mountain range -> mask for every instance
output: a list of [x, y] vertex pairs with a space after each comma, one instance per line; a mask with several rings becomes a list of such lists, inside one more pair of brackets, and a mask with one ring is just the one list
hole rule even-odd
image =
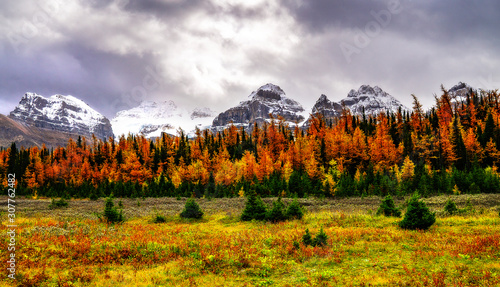
[[[330, 101], [326, 95], [321, 95], [310, 111], [306, 111], [300, 103], [287, 96], [279, 86], [268, 83], [251, 92], [247, 99], [221, 113], [217, 113], [207, 108], [196, 108], [192, 110], [179, 109], [173, 101], [156, 102], [146, 101], [136, 107], [118, 112], [113, 119], [109, 120], [77, 98], [72, 96], [55, 95], [47, 98], [34, 93], [26, 93], [15, 108], [8, 116], [0, 115], [0, 146], [9, 146], [11, 142], [26, 146], [40, 146], [44, 144], [49, 147], [64, 146], [70, 137], [76, 139], [79, 135], [91, 140], [93, 134], [98, 139], [118, 138], [122, 135], [139, 134], [149, 138], [159, 137], [163, 133], [176, 135], [180, 127], [187, 135], [194, 135], [194, 128], [220, 131], [232, 124], [250, 130], [255, 123], [260, 124], [276, 119], [282, 119], [291, 126], [307, 127], [308, 119], [311, 115], [319, 114], [328, 119], [339, 118], [344, 108], [349, 109], [353, 115], [375, 115], [381, 112], [396, 113], [399, 109], [409, 111], [403, 104], [377, 86], [362, 85], [356, 90], [351, 90], [346, 97], [338, 102]], [[448, 91], [457, 99], [464, 96], [471, 86], [460, 83]]]

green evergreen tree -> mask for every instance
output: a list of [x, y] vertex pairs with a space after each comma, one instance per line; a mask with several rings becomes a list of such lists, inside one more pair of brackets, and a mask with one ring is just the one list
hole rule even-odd
[[418, 195], [414, 194], [409, 201], [407, 210], [404, 218], [399, 224], [400, 228], [406, 229], [417, 230], [415, 229], [423, 230], [427, 230], [431, 225], [435, 223], [435, 214], [430, 212], [428, 208], [424, 202], [420, 201]]
[[119, 223], [124, 221], [125, 219], [123, 215], [122, 210], [118, 211], [118, 210], [114, 205], [113, 201], [113, 197], [112, 195], [106, 199], [104, 214], [103, 213], [105, 220], [109, 223]]
[[320, 232], [317, 234], [312, 243], [313, 246], [325, 246], [327, 245], [327, 241], [328, 237], [324, 231], [322, 227], [321, 226]]
[[306, 228], [305, 233], [302, 238], [302, 241], [305, 246], [312, 245], [313, 242], [312, 237], [309, 231], [309, 229], [307, 229]]
[[453, 151], [454, 151], [457, 158], [455, 165], [459, 170], [464, 170], [466, 166], [467, 162], [467, 153], [460, 129], [458, 116], [455, 116], [453, 122], [451, 142], [453, 146]]
[[281, 197], [279, 197], [277, 201], [273, 202], [273, 206], [266, 214], [266, 219], [271, 222], [276, 222], [285, 221], [287, 218], [285, 214], [285, 207], [281, 199]]
[[286, 218], [291, 219], [302, 219], [302, 218], [304, 214], [302, 206], [298, 203], [297, 199], [294, 199], [291, 204], [287, 207], [285, 215], [286, 215]]
[[382, 202], [376, 213], [377, 215], [381, 215], [382, 214], [386, 216], [400, 217], [402, 212], [398, 209], [397, 209], [391, 196], [392, 195], [387, 195], [383, 201], [382, 199]]
[[451, 215], [457, 213], [458, 211], [457, 207], [454, 201], [450, 199], [449, 198], [444, 207], [444, 209], [447, 213]]
[[189, 198], [186, 202], [184, 210], [181, 212], [180, 216], [184, 218], [191, 218], [198, 219], [202, 218], [203, 214], [204, 214], [200, 207], [196, 202], [194, 198]]
[[485, 125], [485, 128], [482, 134], [480, 139], [481, 141], [480, 142], [483, 147], [485, 147], [488, 142], [491, 138], [495, 139], [495, 125], [493, 117], [491, 113], [488, 113]]
[[262, 201], [261, 198], [256, 195], [255, 192], [251, 191], [250, 190], [244, 210], [241, 216], [241, 220], [245, 221], [249, 221], [253, 219], [258, 220], [263, 220], [266, 218], [266, 214], [267, 210], [265, 205]]

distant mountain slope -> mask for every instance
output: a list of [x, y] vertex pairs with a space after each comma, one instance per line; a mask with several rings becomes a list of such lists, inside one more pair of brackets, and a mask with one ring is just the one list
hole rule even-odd
[[70, 137], [76, 141], [79, 135], [75, 134], [40, 128], [26, 125], [8, 117], [0, 114], [0, 147], [9, 147], [14, 141], [18, 148], [22, 146], [27, 147], [37, 146], [41, 147], [44, 143], [47, 148], [54, 148], [60, 146], [66, 146], [66, 145]]
[[190, 112], [178, 108], [173, 101], [167, 101], [158, 103], [149, 101], [145, 101], [138, 106], [131, 109], [118, 112], [111, 122], [114, 132], [117, 137], [129, 134], [140, 134], [149, 137], [160, 137], [162, 132], [175, 135], [180, 127], [188, 134], [192, 133], [196, 127], [202, 129], [209, 128], [215, 114], [214, 112], [207, 108], [197, 108]]
[[84, 102], [72, 96], [55, 95], [48, 98], [42, 96], [34, 93], [26, 93], [14, 110], [10, 113], [9, 117], [25, 125], [47, 130], [62, 132], [80, 135], [89, 138], [94, 134], [97, 138], [106, 139], [113, 135], [111, 125], [108, 119], [96, 111], [91, 108]]
[[348, 108], [349, 108], [354, 115], [361, 115], [364, 109], [365, 115], [375, 115], [386, 111], [396, 113], [400, 107], [404, 110], [410, 110], [401, 103], [401, 102], [378, 87], [379, 86], [372, 87], [368, 85], [362, 85], [357, 91], [353, 89], [349, 93], [347, 97], [340, 101]]
[[285, 93], [279, 86], [271, 84], [265, 84], [249, 95], [250, 100], [244, 101], [237, 106], [229, 109], [221, 113], [213, 120], [212, 129], [217, 130], [223, 129], [232, 123], [237, 126], [242, 126], [250, 129], [254, 123], [261, 123], [270, 120], [270, 115], [276, 118], [280, 116], [290, 123], [300, 122], [304, 121], [304, 109], [301, 104], [296, 101], [286, 97]]

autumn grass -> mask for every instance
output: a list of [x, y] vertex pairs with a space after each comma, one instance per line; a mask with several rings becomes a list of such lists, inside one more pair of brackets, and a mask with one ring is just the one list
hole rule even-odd
[[[167, 198], [138, 200], [121, 198], [127, 220], [124, 224], [109, 225], [98, 221], [94, 213], [103, 210], [104, 201], [70, 200], [68, 209], [47, 210], [50, 200], [19, 200], [18, 232], [20, 249], [16, 255], [21, 259], [18, 266], [19, 275], [16, 282], [8, 281], [5, 275], [0, 281], [0, 286], [130, 286], [360, 286], [370, 284], [384, 286], [494, 286], [500, 284], [500, 220], [498, 214], [499, 197], [495, 195], [475, 195], [469, 197], [476, 211], [466, 214], [449, 216], [441, 212], [448, 197], [444, 196], [425, 199], [432, 211], [439, 211], [436, 223], [427, 232], [402, 230], [396, 225], [400, 219], [374, 215], [382, 198], [355, 198], [335, 200], [300, 199], [309, 211], [302, 219], [275, 224], [263, 222], [241, 222], [238, 217], [244, 205], [243, 198], [198, 200], [206, 215], [200, 220], [183, 219], [178, 216], [186, 201]], [[327, 247], [304, 246], [300, 242], [306, 228], [316, 235], [322, 227], [328, 236]], [[5, 235], [1, 240], [0, 252], [2, 262], [6, 261], [7, 239]], [[158, 213], [163, 214], [167, 222], [159, 224], [152, 223], [153, 216]], [[454, 196], [459, 208], [465, 207], [468, 196]], [[396, 206], [404, 205], [406, 198], [395, 198]], [[2, 215], [2, 234], [6, 233], [6, 217]]]

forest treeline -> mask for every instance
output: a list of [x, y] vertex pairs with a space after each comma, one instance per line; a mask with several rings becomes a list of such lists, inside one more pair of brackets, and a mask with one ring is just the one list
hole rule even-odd
[[239, 196], [251, 190], [262, 196], [323, 196], [404, 195], [417, 191], [422, 195], [458, 193], [500, 193], [500, 179], [497, 167], [500, 162], [500, 118], [499, 95], [497, 91], [469, 91], [466, 98], [453, 99], [443, 87], [442, 92], [431, 109], [424, 112], [418, 98], [413, 96], [413, 110], [370, 116], [353, 116], [346, 108], [338, 119], [325, 119], [320, 116], [312, 117], [307, 129], [291, 128], [279, 117], [259, 126], [255, 124], [251, 132], [232, 126], [218, 133], [197, 129], [195, 137], [190, 139], [180, 129], [177, 136], [164, 135], [153, 140], [133, 135], [123, 136], [116, 142], [112, 137], [105, 141], [93, 138], [89, 141], [83, 138], [68, 141], [67, 146], [49, 150], [44, 147], [19, 148], [14, 144], [0, 151], [0, 176], [3, 180], [1, 189], [7, 190], [7, 173], [16, 173], [18, 195], [96, 198], [113, 194], [118, 197], [148, 197], [165, 196], [230, 197]]

